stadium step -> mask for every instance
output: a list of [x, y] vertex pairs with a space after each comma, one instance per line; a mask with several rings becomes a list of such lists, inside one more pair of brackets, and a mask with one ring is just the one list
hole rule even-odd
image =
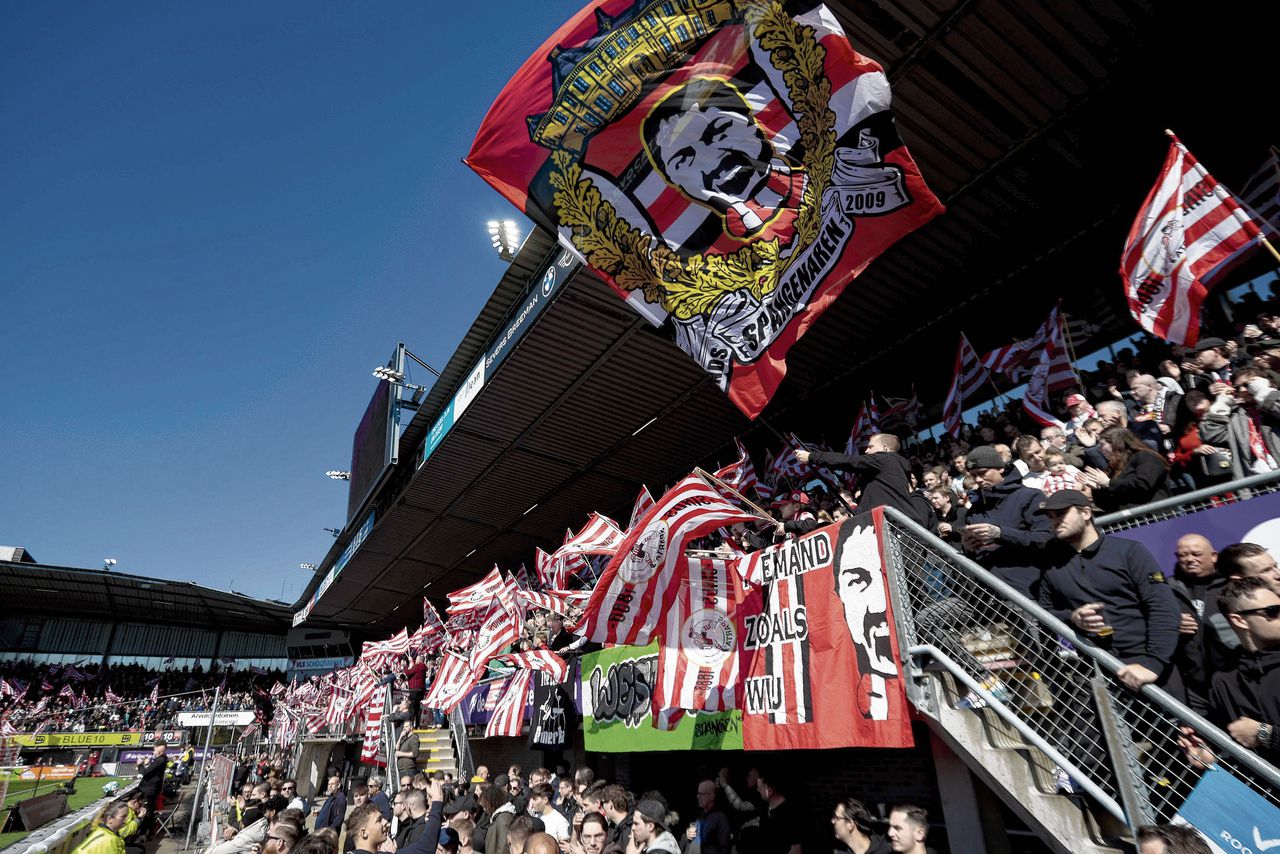
[[991, 709], [959, 707], [969, 693], [961, 690], [949, 674], [927, 671], [922, 677], [933, 698], [932, 709], [919, 709], [929, 725], [981, 780], [1051, 848], [1060, 854], [1116, 854], [1129, 848], [1117, 839], [1123, 831], [1109, 815], [1093, 808], [1086, 797], [1057, 793], [1058, 770], [1054, 762], [1024, 739]]
[[428, 774], [438, 771], [453, 773], [456, 777], [459, 772], [456, 754], [449, 728], [423, 729], [414, 731], [418, 734], [421, 751], [418, 762], [418, 768]]

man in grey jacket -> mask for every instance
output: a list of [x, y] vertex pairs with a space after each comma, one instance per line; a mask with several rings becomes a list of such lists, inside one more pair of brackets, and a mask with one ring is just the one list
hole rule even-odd
[[1235, 372], [1231, 383], [1215, 382], [1210, 387], [1213, 402], [1200, 424], [1201, 441], [1208, 445], [1228, 448], [1231, 454], [1232, 474], [1234, 479], [1276, 470], [1280, 464], [1280, 396], [1265, 377], [1255, 368], [1245, 367]]

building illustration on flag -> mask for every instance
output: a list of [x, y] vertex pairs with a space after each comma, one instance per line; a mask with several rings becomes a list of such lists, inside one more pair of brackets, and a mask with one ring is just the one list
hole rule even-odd
[[888, 246], [942, 211], [895, 131], [887, 79], [878, 64], [855, 53], [833, 16], [820, 4], [794, 15], [772, 0], [602, 1], [579, 13], [526, 62], [490, 110], [467, 159], [468, 165], [533, 218], [554, 229], [644, 317], [662, 327], [752, 418], [760, 412], [785, 375], [785, 353], [853, 278]]

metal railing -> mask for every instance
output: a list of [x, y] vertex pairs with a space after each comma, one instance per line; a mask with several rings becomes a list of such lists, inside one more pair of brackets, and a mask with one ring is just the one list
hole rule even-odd
[[448, 715], [449, 726], [452, 738], [458, 770], [458, 779], [465, 781], [471, 779], [475, 771], [475, 766], [470, 747], [470, 742], [465, 721], [460, 707], [456, 705]]
[[1233, 503], [1266, 494], [1280, 491], [1280, 470], [1239, 479], [1124, 510], [1099, 516], [1095, 522], [1100, 531], [1111, 532], [1144, 526], [1168, 519], [1179, 517]]
[[[1062, 771], [1059, 775], [1129, 827], [1170, 821], [1200, 777], [1201, 769], [1193, 766], [1179, 743], [1180, 727], [1191, 727], [1216, 755], [1216, 764], [1280, 807], [1280, 771], [1230, 739], [1228, 735], [1153, 685], [1134, 693], [1115, 678], [1123, 663], [1108, 653], [1083, 643], [1070, 627], [899, 512], [885, 508], [886, 562], [901, 655], [920, 676], [928, 657], [969, 692], [959, 705], [988, 708]], [[923, 713], [936, 715], [933, 704], [947, 699], [931, 691], [922, 681], [907, 680], [908, 697]], [[1053, 791], [1052, 772], [1046, 790]]]

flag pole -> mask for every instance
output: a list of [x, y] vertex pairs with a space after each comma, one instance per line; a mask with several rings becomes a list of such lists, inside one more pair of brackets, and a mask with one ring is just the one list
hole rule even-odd
[[764, 510], [737, 490], [725, 483], [714, 475], [697, 466], [692, 472], [710, 485], [729, 493], [735, 496], [764, 520], [776, 525], [776, 520]]

